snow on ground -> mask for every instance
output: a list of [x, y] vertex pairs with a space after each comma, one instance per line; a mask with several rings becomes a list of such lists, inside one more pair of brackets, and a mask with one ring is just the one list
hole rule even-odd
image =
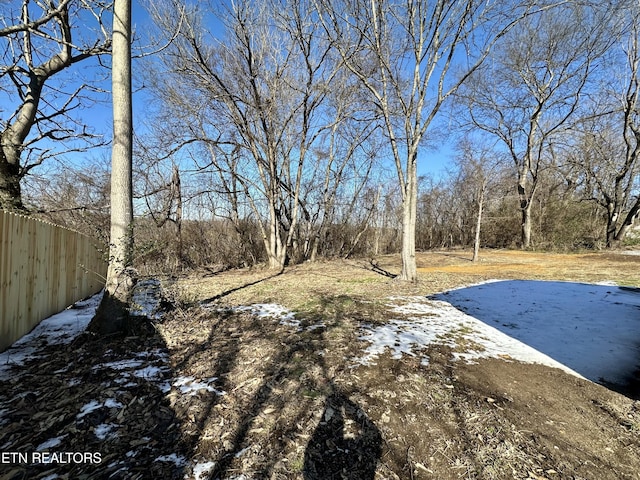
[[394, 297], [388, 307], [391, 313], [400, 317], [380, 326], [364, 325], [361, 339], [369, 344], [364, 355], [356, 361], [365, 365], [375, 363], [376, 358], [388, 349], [393, 358], [400, 358], [402, 354], [421, 357], [421, 364], [428, 364], [429, 358], [423, 350], [427, 345], [434, 344], [450, 346], [454, 351], [454, 358], [470, 361], [481, 358], [497, 357], [516, 360], [528, 363], [538, 363], [562, 369], [576, 375], [574, 371], [533, 348], [462, 312], [446, 302], [419, 297]]
[[209, 477], [209, 473], [212, 471], [216, 464], [210, 461], [206, 462], [197, 463], [193, 468], [193, 480], [203, 480]]
[[247, 311], [260, 318], [270, 317], [273, 318], [279, 318], [282, 325], [296, 327], [300, 327], [300, 321], [295, 318], [295, 314], [284, 307], [277, 304], [255, 304], [248, 306], [235, 307], [232, 311], [239, 312], [243, 312]]
[[63, 436], [53, 438], [46, 441], [42, 443], [36, 447], [36, 451], [45, 451], [58, 446], [62, 441], [66, 435], [61, 435]]
[[[326, 324], [322, 322], [304, 327], [302, 327], [300, 320], [296, 318], [295, 313], [280, 305], [272, 303], [266, 303], [262, 304], [254, 304], [246, 306], [238, 306], [231, 309], [234, 312], [248, 312], [259, 318], [271, 318], [278, 319], [280, 324], [285, 326], [294, 327], [299, 331], [311, 331], [320, 328], [326, 328]], [[219, 309], [216, 307], [212, 307], [206, 302], [201, 305], [205, 308], [211, 308], [215, 311], [224, 311], [224, 309]]]
[[29, 333], [17, 341], [8, 349], [0, 354], [0, 379], [7, 379], [13, 367], [24, 365], [25, 361], [39, 356], [42, 349], [49, 344], [68, 344], [85, 329], [93, 316], [101, 298], [101, 294], [97, 294], [84, 301], [78, 302], [61, 312], [41, 322]]
[[426, 298], [394, 298], [389, 306], [390, 311], [399, 317], [381, 326], [364, 326], [361, 340], [370, 343], [358, 363], [371, 364], [378, 355], [388, 349], [394, 358], [399, 358], [402, 354], [419, 355], [423, 364], [429, 363], [423, 347], [432, 343], [448, 345], [455, 349], [454, 357], [469, 361], [485, 357], [496, 357], [546, 365], [562, 369], [579, 377], [606, 384], [625, 386], [640, 368], [640, 290], [607, 284], [586, 284], [567, 282], [517, 280], [499, 281], [496, 280], [457, 289]]
[[[172, 379], [168, 353], [155, 347], [147, 351], [131, 352], [131, 358], [115, 358], [109, 355], [111, 351], [106, 352], [104, 362], [98, 363], [91, 368], [95, 372], [109, 370], [117, 372], [116, 376], [106, 376], [119, 387], [113, 393], [114, 397], [103, 400], [91, 400], [82, 406], [75, 416], [78, 422], [83, 422], [86, 416], [97, 410], [105, 408], [122, 408], [124, 405], [116, 399], [124, 388], [137, 387], [136, 378], [155, 384], [165, 394], [173, 391], [183, 395], [193, 396], [202, 391], [212, 392], [217, 395], [225, 395], [225, 391], [213, 387], [217, 378], [198, 379], [187, 376], [178, 376]], [[85, 301], [79, 302], [65, 310], [44, 320], [30, 333], [20, 339], [4, 352], [0, 354], [0, 379], [9, 379], [12, 375], [20, 375], [20, 368], [26, 361], [44, 356], [43, 348], [48, 345], [69, 343], [87, 327], [100, 302], [101, 293]], [[154, 319], [158, 318], [159, 284], [155, 282], [141, 282], [135, 287], [134, 300], [137, 315], [144, 315]], [[266, 306], [251, 309], [258, 316], [271, 316], [282, 317], [282, 322], [294, 322], [293, 313], [287, 312], [281, 307]], [[94, 427], [94, 435], [103, 440], [117, 436], [119, 425], [111, 423], [103, 423]], [[185, 467], [191, 463], [182, 457], [172, 454], [156, 458], [156, 462], [170, 462], [179, 467]], [[54, 437], [36, 446], [38, 451], [53, 449], [62, 443], [63, 437]], [[202, 464], [196, 464], [200, 477], [206, 474], [212, 466], [209, 461]], [[0, 406], [0, 426], [4, 423], [3, 416], [10, 411], [3, 402]], [[69, 382], [70, 386], [82, 380], [72, 378]], [[136, 452], [132, 451], [130, 456], [135, 456]]]
[[490, 282], [458, 289], [436, 295], [436, 299], [445, 301], [506, 335], [535, 349], [592, 381], [612, 384], [625, 385], [640, 367], [640, 289], [621, 287], [611, 285], [564, 282], [520, 280]]
[[165, 455], [157, 457], [155, 461], [166, 462], [170, 462], [174, 463], [177, 467], [183, 467], [187, 465], [188, 463], [186, 459], [182, 456], [177, 455], [173, 453], [169, 455]]
[[157, 320], [161, 318], [160, 303], [161, 284], [159, 280], [155, 279], [145, 279], [140, 281], [136, 284], [132, 300], [133, 305], [132, 310], [133, 315], [146, 317], [153, 320]]
[[[360, 339], [367, 344], [357, 363], [368, 364], [375, 362], [377, 356], [388, 350], [395, 359], [405, 355], [418, 356], [425, 365], [429, 360], [424, 348], [431, 344], [450, 345], [457, 359], [469, 361], [484, 357], [493, 357], [546, 364], [595, 381], [621, 383], [637, 368], [640, 357], [640, 290], [606, 285], [594, 285], [561, 282], [516, 281], [494, 281], [450, 291], [430, 297], [395, 297], [389, 299], [388, 308], [394, 318], [383, 325], [362, 325]], [[94, 366], [94, 371], [109, 370], [118, 374], [109, 376], [119, 388], [126, 389], [140, 379], [154, 383], [163, 393], [175, 395], [194, 395], [203, 390], [224, 396], [224, 391], [215, 388], [216, 378], [198, 379], [186, 376], [172, 377], [168, 354], [159, 348], [142, 352], [131, 352], [130, 358], [110, 358], [107, 351], [105, 361]], [[100, 300], [99, 294], [44, 321], [0, 356], [0, 380], [19, 373], [26, 360], [41, 357], [43, 347], [49, 344], [68, 343], [86, 328]], [[292, 312], [276, 304], [257, 304], [238, 308], [234, 311], [247, 311], [259, 318], [274, 318], [284, 325], [302, 331], [301, 323]], [[203, 459], [199, 464], [174, 455], [157, 457], [157, 462], [171, 462], [184, 467], [197, 478], [204, 476], [216, 465]], [[156, 315], [159, 296], [148, 292], [158, 288], [157, 284], [142, 284], [143, 292], [137, 301], [146, 315]], [[120, 390], [116, 390], [112, 399], [88, 401], [77, 414], [78, 421], [96, 409], [123, 407], [117, 398]], [[105, 439], [117, 435], [118, 424], [100, 424], [95, 429], [96, 437]], [[61, 442], [62, 438], [51, 438], [37, 449], [53, 448]], [[4, 414], [8, 405], [0, 404], [0, 426]], [[325, 326], [319, 324], [306, 327], [307, 331]]]
[[226, 395], [226, 392], [216, 389], [210, 385], [218, 380], [215, 376], [198, 382], [194, 377], [188, 376], [181, 376], [176, 378], [172, 384], [175, 387], [183, 394], [193, 396], [199, 392], [204, 390], [205, 391], [213, 392], [217, 395], [221, 396]]
[[132, 353], [133, 358], [115, 360], [110, 362], [100, 363], [93, 366], [94, 371], [110, 369], [120, 372], [119, 377], [114, 381], [123, 387], [136, 386], [135, 377], [156, 383], [158, 387], [164, 392], [168, 392], [171, 388], [170, 382], [166, 380], [166, 376], [170, 371], [168, 353], [159, 349], [155, 348], [145, 352]]

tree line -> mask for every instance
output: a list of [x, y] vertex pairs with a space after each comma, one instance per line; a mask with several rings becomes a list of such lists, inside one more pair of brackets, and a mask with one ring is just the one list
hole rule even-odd
[[[574, 248], [618, 247], [628, 238], [640, 208], [637, 155], [640, 150], [640, 120], [638, 116], [638, 2], [531, 1], [477, 2], [473, 0], [273, 0], [193, 3], [167, 0], [148, 4], [144, 42], [162, 46], [134, 60], [134, 80], [143, 87], [147, 108], [135, 134], [134, 173], [136, 263], [169, 270], [206, 265], [227, 268], [264, 262], [277, 271], [292, 263], [324, 257], [402, 253], [402, 280], [416, 280], [415, 249], [463, 246]], [[97, 160], [73, 166], [71, 154], [102, 140], [73, 113], [97, 97], [90, 79], [67, 82], [77, 63], [91, 61], [98, 72], [111, 50], [104, 3], [84, 0], [52, 2], [10, 2], [4, 8], [14, 23], [0, 29], [4, 41], [0, 89], [11, 99], [2, 110], [2, 153], [0, 157], [0, 207], [32, 211], [77, 229], [107, 236], [110, 170]], [[419, 176], [420, 167], [445, 142], [455, 146], [447, 174], [438, 179]], [[77, 18], [94, 22], [92, 28], [78, 26]]]

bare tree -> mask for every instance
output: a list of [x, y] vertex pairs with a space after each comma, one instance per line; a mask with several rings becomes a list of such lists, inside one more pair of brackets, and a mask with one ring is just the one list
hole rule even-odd
[[615, 38], [610, 34], [611, 20], [616, 12], [595, 6], [572, 3], [567, 3], [523, 20], [495, 50], [491, 57], [459, 93], [468, 106], [469, 116], [473, 125], [499, 139], [511, 158], [516, 171], [517, 187], [521, 218], [521, 246], [528, 249], [532, 241], [532, 209], [542, 173], [553, 163], [551, 151], [558, 136], [578, 120], [584, 92], [589, 86], [588, 81], [596, 66], [596, 61], [607, 49]]
[[458, 154], [456, 158], [457, 173], [454, 185], [456, 197], [468, 197], [467, 203], [464, 208], [472, 210], [475, 214], [475, 219], [473, 231], [473, 251], [472, 262], [478, 261], [481, 235], [482, 220], [485, 201], [488, 191], [496, 175], [499, 163], [498, 155], [492, 146], [488, 144], [482, 144], [480, 140], [465, 137], [458, 146]]
[[[64, 0], [41, 2], [23, 0], [1, 5], [4, 26], [0, 26], [0, 38], [3, 43], [0, 63], [0, 91], [10, 92], [10, 111], [2, 118], [0, 128], [0, 207], [6, 209], [24, 210], [20, 181], [34, 167], [41, 164], [47, 158], [61, 154], [60, 149], [51, 144], [82, 138], [86, 140], [94, 138], [90, 131], [71, 117], [71, 113], [80, 107], [83, 100], [82, 95], [89, 87], [81, 82], [58, 83], [51, 88], [46, 88], [53, 78], [73, 65], [92, 57], [98, 57], [109, 52], [111, 45], [111, 40], [102, 20], [104, 12], [110, 7], [102, 2], [93, 2], [89, 0]], [[84, 29], [92, 33], [90, 38], [85, 38], [77, 25], [81, 17], [83, 22], [94, 20], [94, 29]], [[82, 148], [76, 144], [67, 147], [72, 150]]]
[[109, 262], [105, 291], [100, 305], [89, 327], [90, 331], [105, 334], [125, 331], [130, 328], [128, 311], [135, 282], [135, 276], [132, 268], [133, 252], [133, 205], [132, 182], [132, 132], [131, 41], [131, 0], [114, 0], [113, 25], [112, 84], [113, 108], [113, 133], [111, 179], [111, 220]]
[[89, 165], [76, 167], [52, 164], [58, 167], [53, 169], [47, 168], [46, 175], [39, 174], [25, 178], [23, 192], [26, 202], [32, 207], [31, 214], [90, 236], [100, 240], [104, 245], [108, 245], [109, 229], [109, 167], [101, 158], [95, 160]]
[[[499, 5], [468, 0], [407, 1], [375, 0], [335, 1], [316, 0], [322, 13], [321, 20], [326, 31], [339, 50], [344, 65], [367, 89], [374, 110], [382, 117], [386, 135], [395, 164], [403, 201], [402, 218], [403, 231], [401, 280], [417, 281], [415, 250], [418, 177], [417, 172], [420, 148], [426, 140], [427, 131], [444, 103], [483, 62], [494, 43], [509, 30], [528, 11], [527, 7], [508, 3]], [[457, 61], [465, 52], [468, 56], [464, 62]]]
[[[222, 181], [220, 191], [229, 186], [229, 202], [236, 202], [239, 193], [258, 220], [269, 266], [277, 270], [284, 268], [300, 232], [299, 223], [304, 200], [301, 196], [306, 179], [315, 166], [310, 163], [323, 134], [335, 125], [335, 120], [325, 115], [326, 98], [331, 92], [329, 84], [338, 71], [331, 55], [331, 46], [322, 36], [313, 11], [305, 1], [291, 0], [286, 2], [264, 1], [259, 3], [242, 1], [223, 6], [218, 14], [225, 27], [225, 38], [208, 37], [199, 12], [192, 12], [186, 17], [179, 39], [162, 57], [166, 68], [177, 73], [170, 82], [161, 85], [161, 94], [167, 106], [182, 118], [172, 133], [176, 149], [190, 148], [206, 154], [207, 162], [200, 168], [218, 170], [228, 181]], [[161, 17], [158, 22], [166, 32], [173, 25]]]
[[303, 242], [305, 246], [301, 254], [304, 259], [316, 260], [318, 252], [328, 252], [321, 244], [326, 240], [329, 228], [340, 221], [338, 217], [342, 217], [342, 221], [348, 222], [355, 218], [363, 190], [372, 186], [368, 184], [375, 176], [373, 171], [382, 145], [377, 134], [379, 123], [367, 113], [362, 104], [362, 92], [360, 86], [351, 82], [343, 70], [332, 79], [331, 90], [327, 96], [323, 111], [325, 116], [331, 119], [330, 125], [317, 140], [312, 152], [313, 156], [309, 173], [305, 178], [304, 189], [300, 197], [303, 222], [307, 231]]
[[606, 224], [605, 238], [607, 247], [617, 247], [633, 226], [640, 210], [640, 196], [637, 191], [640, 172], [640, 101], [640, 24], [636, 15], [632, 15], [632, 25], [628, 33], [626, 42], [620, 42], [620, 51], [624, 54], [611, 63], [613, 74], [609, 76], [601, 94], [594, 103], [592, 110], [573, 133], [579, 138], [571, 144], [571, 150], [566, 156], [565, 167], [569, 167], [565, 174], [572, 182], [580, 182], [583, 196], [598, 203], [605, 212]]

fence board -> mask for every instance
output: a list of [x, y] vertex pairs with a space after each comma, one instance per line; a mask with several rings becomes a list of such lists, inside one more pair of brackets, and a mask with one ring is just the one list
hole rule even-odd
[[76, 301], [96, 293], [104, 286], [107, 264], [103, 255], [95, 246], [95, 241], [89, 237], [59, 226], [0, 210], [0, 352], [22, 336], [30, 331], [42, 320], [62, 310]]

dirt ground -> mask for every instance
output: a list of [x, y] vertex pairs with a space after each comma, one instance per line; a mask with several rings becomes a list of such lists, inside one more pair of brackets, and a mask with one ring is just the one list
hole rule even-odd
[[[217, 273], [205, 270], [182, 278], [164, 279], [165, 291], [172, 304], [161, 320], [137, 337], [97, 339], [84, 334], [69, 346], [51, 346], [49, 361], [28, 364], [23, 377], [0, 385], [0, 398], [15, 399], [18, 406], [12, 410], [9, 424], [0, 425], [0, 451], [38, 444], [53, 435], [64, 436], [63, 445], [66, 451], [102, 451], [101, 466], [0, 466], [0, 479], [37, 478], [198, 478], [197, 463], [206, 464], [211, 479], [619, 479], [640, 479], [640, 401], [552, 368], [491, 358], [469, 364], [454, 360], [452, 347], [435, 344], [428, 347], [429, 364], [407, 355], [397, 360], [383, 354], [373, 366], [353, 362], [363, 351], [359, 330], [362, 324], [380, 324], [389, 320], [388, 297], [424, 296], [493, 278], [566, 280], [584, 282], [614, 281], [621, 285], [640, 286], [640, 256], [605, 253], [563, 255], [513, 251], [484, 251], [479, 263], [471, 263], [469, 251], [419, 254], [419, 283], [407, 285], [382, 274], [399, 272], [399, 257], [325, 262], [293, 266], [279, 276], [258, 268]], [[167, 352], [170, 366], [165, 377], [191, 376], [216, 387], [183, 396], [175, 387], [165, 395], [147, 381], [129, 387], [120, 408], [102, 409], [79, 420], [76, 413], [89, 398], [109, 399], [116, 387], [95, 365], [138, 351]], [[295, 312], [300, 328], [235, 307], [259, 303], [277, 303]], [[106, 422], [120, 425], [117, 435], [98, 441], [94, 428]], [[192, 464], [157, 462], [159, 456], [175, 454], [190, 460]]]

